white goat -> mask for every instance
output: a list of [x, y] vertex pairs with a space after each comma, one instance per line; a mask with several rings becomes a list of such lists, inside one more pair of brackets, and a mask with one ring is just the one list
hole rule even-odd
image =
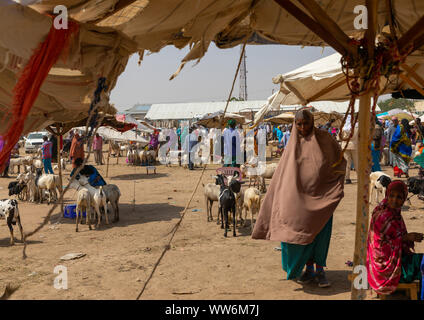
[[[220, 186], [213, 183], [209, 183], [205, 185], [204, 186], [204, 194], [206, 203], [207, 219], [208, 222], [213, 220], [212, 210], [213, 202], [216, 201], [218, 202], [218, 208], [219, 206], [219, 201], [220, 190]], [[219, 208], [218, 210], [217, 219], [219, 224]]]
[[245, 213], [244, 225], [242, 226], [245, 226], [247, 218], [247, 211], [250, 211], [251, 221], [251, 229], [253, 233], [254, 223], [254, 214], [259, 212], [262, 200], [263, 200], [263, 196], [257, 188], [252, 187], [245, 190], [244, 195], [243, 209]]
[[38, 189], [38, 197], [40, 204], [43, 200], [43, 196], [44, 190], [48, 190], [49, 198], [48, 203], [49, 205], [52, 201], [52, 197], [53, 197], [57, 199], [56, 187], [57, 188], [55, 176], [50, 174], [46, 175], [42, 175], [42, 169], [37, 169], [37, 172], [35, 180], [36, 182], [36, 186]]
[[[121, 194], [120, 190], [118, 186], [114, 184], [109, 184], [102, 186], [102, 188], [106, 196], [106, 204], [110, 202], [111, 205], [114, 211], [114, 218], [113, 222], [115, 222], [119, 221], [119, 200], [121, 196]], [[88, 178], [85, 176], [81, 175], [79, 182], [84, 185], [88, 183]]]
[[97, 214], [97, 222], [96, 227], [97, 229], [100, 225], [100, 221], [101, 217], [100, 207], [103, 207], [105, 211], [106, 223], [109, 224], [107, 208], [106, 197], [102, 185], [99, 189], [95, 189], [97, 188], [91, 186], [88, 182], [84, 182], [77, 180], [75, 180], [70, 183], [70, 188], [74, 189], [79, 190], [81, 186], [86, 188], [90, 193], [93, 199], [92, 206]]
[[86, 224], [88, 224], [89, 228], [89, 230], [92, 230], [91, 225], [91, 219], [93, 200], [92, 196], [88, 190], [89, 189], [83, 188], [85, 187], [78, 186], [77, 200], [76, 213], [76, 232], [78, 232], [78, 226], [80, 217], [81, 215], [81, 221], [83, 217], [82, 212], [85, 211], [86, 213]]

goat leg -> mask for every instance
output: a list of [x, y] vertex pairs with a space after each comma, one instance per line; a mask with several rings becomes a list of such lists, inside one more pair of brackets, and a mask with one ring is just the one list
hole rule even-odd
[[81, 211], [82, 210], [78, 207], [77, 206], [76, 213], [76, 230], [74, 231], [78, 232], [78, 229], [79, 217], [81, 213], [82, 215]]
[[91, 205], [88, 205], [86, 209], [86, 224], [88, 224], [89, 228], [89, 230], [92, 230], [91, 223], [92, 208]]
[[228, 210], [226, 207], [224, 210], [225, 226], [224, 233], [224, 237], [227, 237], [227, 232], [229, 227], [228, 218]]
[[236, 209], [234, 205], [232, 212], [233, 218], [233, 236], [236, 237], [236, 212], [235, 208]]

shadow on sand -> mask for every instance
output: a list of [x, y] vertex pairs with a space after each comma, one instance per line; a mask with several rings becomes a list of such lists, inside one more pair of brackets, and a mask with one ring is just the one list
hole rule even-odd
[[308, 294], [314, 295], [329, 296], [349, 292], [351, 291], [351, 284], [348, 279], [348, 275], [352, 272], [348, 270], [325, 270], [326, 277], [332, 286], [325, 288], [321, 288], [317, 286], [319, 285], [315, 281], [304, 285], [300, 288], [295, 289], [295, 291], [302, 291]]
[[[112, 227], [124, 227], [130, 225], [139, 224], [156, 221], [169, 221], [180, 218], [180, 212], [185, 208], [177, 206], [174, 206], [167, 203], [139, 204], [134, 205], [126, 203], [121, 203], [119, 206], [119, 216], [120, 220], [117, 222], [113, 222], [114, 217], [114, 213], [110, 206], [108, 216], [110, 224], [106, 226], [104, 217], [102, 217], [101, 224], [99, 230]], [[61, 223], [66, 224], [74, 224], [76, 223], [75, 219], [66, 218], [62, 217]], [[51, 216], [54, 224], [60, 218], [61, 214], [60, 212]], [[83, 221], [85, 222], [85, 217]]]
[[127, 174], [115, 176], [109, 178], [107, 179], [114, 180], [132, 180], [149, 179], [160, 178], [168, 176], [168, 174], [160, 173], [153, 174], [153, 173], [148, 174], [144, 173], [138, 173], [134, 174]]

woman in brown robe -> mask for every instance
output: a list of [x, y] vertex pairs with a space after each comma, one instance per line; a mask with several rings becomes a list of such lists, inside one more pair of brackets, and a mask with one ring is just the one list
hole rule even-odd
[[84, 159], [84, 142], [82, 137], [77, 133], [76, 132], [72, 140], [70, 151], [70, 160], [71, 158], [73, 168], [76, 168], [77, 166], [74, 161], [79, 158]]
[[[252, 236], [253, 239], [263, 239], [281, 242], [282, 252], [282, 265], [287, 274], [287, 279], [293, 279], [298, 278], [299, 283], [307, 283], [316, 279], [320, 287], [326, 287], [330, 285], [325, 276], [323, 268], [325, 266], [331, 234], [333, 212], [344, 195], [343, 191], [346, 162], [341, 155], [341, 148], [330, 134], [314, 127], [314, 119], [312, 113], [306, 110], [301, 110], [297, 112], [289, 141], [271, 181], [269, 189], [262, 204]], [[306, 270], [301, 276], [302, 270], [306, 264]], [[314, 273], [314, 262], [317, 266]]]

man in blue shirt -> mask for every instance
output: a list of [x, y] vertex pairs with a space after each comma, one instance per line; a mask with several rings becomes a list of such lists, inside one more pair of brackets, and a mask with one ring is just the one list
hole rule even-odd
[[[79, 174], [82, 175], [87, 176], [89, 184], [94, 187], [102, 186], [106, 185], [106, 182], [95, 167], [91, 165], [84, 165], [84, 167], [80, 170]], [[82, 165], [84, 159], [78, 158], [75, 161], [76, 167], [72, 171], [70, 175], [72, 177], [77, 169]]]
[[43, 143], [41, 148], [42, 150], [42, 161], [44, 166], [44, 170], [46, 174], [54, 174], [51, 163], [52, 159], [52, 142], [48, 140], [47, 136], [43, 136], [43, 139], [44, 143]]

